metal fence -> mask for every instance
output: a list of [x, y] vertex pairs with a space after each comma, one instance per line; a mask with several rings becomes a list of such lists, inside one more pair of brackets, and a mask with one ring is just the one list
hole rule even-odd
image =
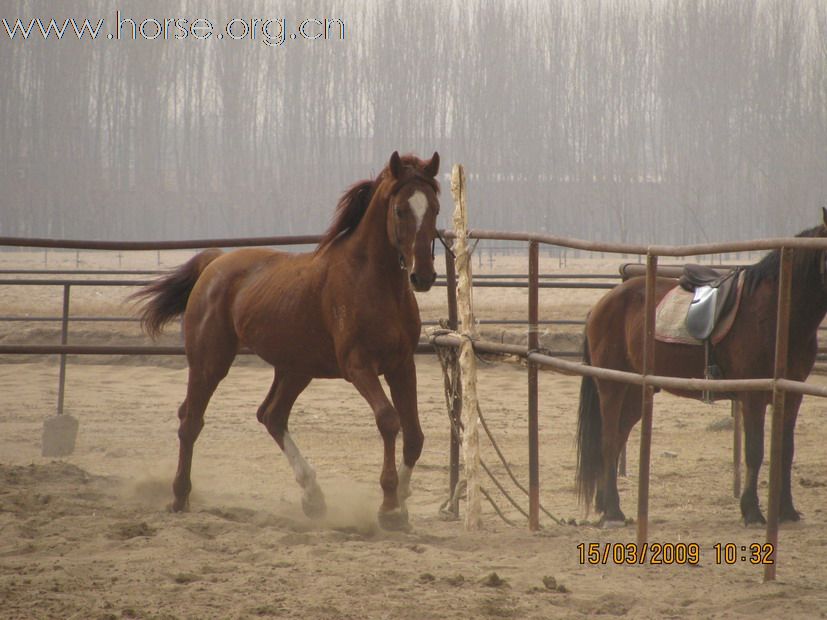
[[[528, 361], [529, 420], [529, 527], [538, 527], [539, 507], [539, 482], [537, 422], [537, 366], [543, 365], [571, 374], [586, 375], [643, 386], [638, 491], [637, 534], [638, 544], [642, 545], [648, 539], [648, 497], [651, 445], [653, 398], [655, 388], [701, 391], [765, 391], [773, 393], [770, 459], [770, 476], [766, 540], [776, 550], [778, 543], [778, 524], [781, 483], [781, 459], [785, 392], [827, 397], [827, 388], [786, 379], [792, 264], [792, 253], [795, 248], [827, 250], [827, 238], [777, 238], [744, 242], [673, 246], [643, 246], [593, 242], [554, 236], [525, 233], [504, 233], [497, 231], [473, 230], [468, 232], [468, 238], [520, 241], [528, 244], [529, 301], [528, 308], [530, 339], [527, 347], [490, 343], [474, 342], [476, 351], [519, 355]], [[654, 375], [655, 280], [660, 256], [679, 257], [774, 249], [780, 249], [779, 300], [775, 352], [774, 377], [765, 379], [737, 380], [689, 379]], [[543, 354], [537, 350], [537, 318], [539, 282], [537, 265], [540, 243], [587, 251], [642, 255], [646, 257], [645, 280], [644, 364], [642, 373], [638, 374], [578, 364]], [[446, 346], [458, 346], [460, 339], [452, 336], [437, 336], [434, 343]], [[776, 567], [774, 563], [765, 566], [764, 580], [775, 580]], [[451, 302], [450, 295], [454, 289], [449, 287], [449, 309], [455, 313], [456, 301]]]
[[[528, 345], [523, 346], [483, 342], [473, 343], [478, 352], [517, 355], [528, 361], [529, 412], [529, 526], [536, 529], [539, 515], [538, 400], [538, 369], [541, 365], [568, 373], [637, 384], [643, 387], [637, 526], [638, 543], [646, 542], [648, 534], [648, 500], [653, 398], [654, 388], [720, 391], [767, 391], [773, 393], [773, 405], [767, 533], [767, 542], [777, 546], [780, 490], [783, 403], [786, 391], [827, 397], [827, 388], [786, 379], [787, 342], [789, 326], [792, 250], [796, 248], [827, 249], [827, 238], [777, 238], [744, 242], [673, 246], [650, 245], [646, 246], [595, 242], [538, 234], [472, 230], [467, 235], [474, 239], [528, 243], [528, 282], [512, 282], [507, 285], [528, 286]], [[772, 249], [780, 249], [779, 308], [774, 377], [765, 379], [739, 380], [689, 379], [654, 375], [654, 286], [659, 256], [681, 257]], [[540, 243], [578, 250], [645, 256], [646, 297], [645, 302], [644, 369], [642, 374], [592, 367], [551, 356], [538, 350], [539, 292], [540, 288], [557, 287], [567, 283], [541, 280], [538, 267]], [[178, 242], [114, 242], [0, 238], [0, 246], [111, 250], [154, 250], [283, 245], [303, 245], [317, 243], [319, 236], [283, 237], [237, 239], [209, 239]], [[64, 287], [64, 307], [61, 345], [1, 345], [0, 354], [35, 353], [61, 354], [63, 369], [66, 354], [124, 354], [157, 355], [182, 354], [183, 347], [170, 347], [70, 345], [66, 343], [70, 286], [83, 284], [54, 281]], [[457, 329], [455, 265], [450, 252], [446, 256], [449, 327]], [[451, 484], [455, 486], [458, 476], [459, 438], [453, 436], [451, 448]], [[439, 346], [458, 346], [460, 338], [444, 335], [434, 338]], [[775, 579], [775, 563], [765, 567], [765, 580]], [[497, 286], [505, 282], [479, 280], [475, 286]], [[600, 283], [581, 283], [584, 288], [608, 288]], [[459, 419], [458, 403], [454, 402], [451, 415]], [[110, 283], [134, 285], [135, 281], [114, 280]]]

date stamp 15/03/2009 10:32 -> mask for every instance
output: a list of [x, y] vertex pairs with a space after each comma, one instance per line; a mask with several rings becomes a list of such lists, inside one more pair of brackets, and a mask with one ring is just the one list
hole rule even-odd
[[[608, 564], [623, 565], [700, 565], [702, 558], [702, 546], [697, 543], [644, 543], [640, 545], [636, 543], [593, 542], [589, 543], [582, 542], [577, 545], [579, 564], [584, 565], [604, 565]], [[753, 543], [746, 545], [718, 542], [711, 546], [712, 554], [711, 558], [716, 565], [733, 565], [738, 564], [765, 565], [774, 563], [774, 546], [770, 543]]]

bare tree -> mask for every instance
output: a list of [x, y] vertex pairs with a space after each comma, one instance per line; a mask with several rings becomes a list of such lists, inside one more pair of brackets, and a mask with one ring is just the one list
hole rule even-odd
[[[628, 242], [684, 242], [788, 234], [812, 222], [827, 193], [827, 7], [818, 0], [768, 0], [764, 2], [611, 0], [552, 2], [426, 0], [420, 3], [344, 0], [334, 15], [323, 2], [248, 0], [231, 7], [217, 0], [122, 2], [121, 12], [137, 22], [167, 17], [208, 18], [216, 25], [212, 39], [106, 40], [115, 25], [111, 2], [74, 0], [57, 5], [43, 0], [9, 0], [2, 16], [12, 29], [16, 20], [106, 19], [101, 39], [43, 39], [35, 25], [27, 40], [10, 37], [0, 23], [0, 185], [0, 234], [65, 237], [158, 238], [320, 232], [328, 223], [336, 198], [346, 185], [378, 171], [394, 149], [427, 155], [439, 149], [445, 162], [463, 161], [469, 173], [475, 227], [536, 230]], [[305, 40], [298, 29], [303, 19], [342, 19], [344, 40], [335, 21], [326, 39]], [[260, 25], [271, 18], [271, 32], [286, 19], [284, 43], [268, 46]], [[222, 30], [237, 17], [233, 36]], [[323, 34], [318, 22], [310, 21], [310, 31]]]

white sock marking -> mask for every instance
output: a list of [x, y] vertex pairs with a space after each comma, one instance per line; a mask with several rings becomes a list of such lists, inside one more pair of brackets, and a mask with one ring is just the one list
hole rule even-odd
[[412, 469], [403, 463], [400, 466], [398, 470], [398, 483], [397, 494], [401, 505], [404, 505], [404, 501], [411, 495], [410, 482], [412, 473]]
[[294, 472], [295, 478], [301, 487], [304, 488], [315, 483], [315, 472], [302, 456], [297, 446], [293, 441], [289, 432], [285, 432], [283, 440], [284, 446], [284, 452]]

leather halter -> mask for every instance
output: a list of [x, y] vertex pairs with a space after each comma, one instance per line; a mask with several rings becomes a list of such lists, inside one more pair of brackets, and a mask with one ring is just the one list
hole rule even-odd
[[408, 269], [402, 252], [400, 246], [398, 229], [399, 221], [398, 204], [394, 203], [393, 208], [393, 214], [394, 222], [393, 231], [394, 235], [393, 244], [398, 253], [398, 259], [401, 270], [406, 270]]

